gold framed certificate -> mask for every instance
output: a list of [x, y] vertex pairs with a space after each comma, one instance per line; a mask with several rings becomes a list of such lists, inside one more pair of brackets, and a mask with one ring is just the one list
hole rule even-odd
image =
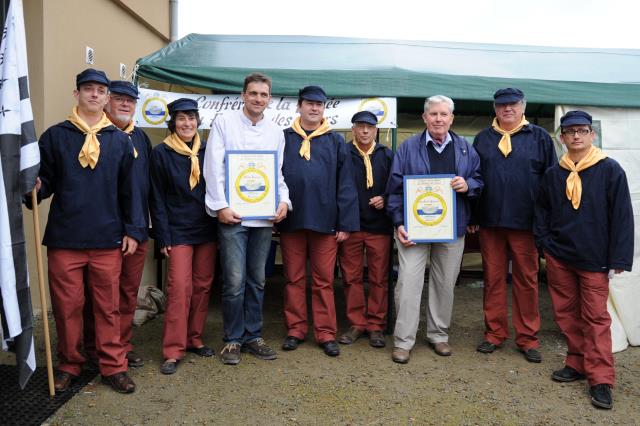
[[413, 175], [404, 177], [403, 181], [404, 193], [404, 224], [410, 240], [416, 243], [451, 242], [457, 239], [456, 218], [456, 195], [450, 184], [455, 175]]
[[236, 150], [225, 152], [226, 178], [226, 196], [229, 206], [245, 220], [260, 219], [270, 219], [275, 217], [278, 199], [277, 164], [278, 164], [277, 151], [244, 151]]

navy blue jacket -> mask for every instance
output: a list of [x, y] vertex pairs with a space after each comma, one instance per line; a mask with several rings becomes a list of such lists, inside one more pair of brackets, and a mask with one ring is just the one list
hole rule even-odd
[[[163, 142], [153, 148], [151, 155], [150, 173], [151, 179], [151, 187], [150, 208], [152, 223], [152, 236], [160, 248], [182, 244], [200, 244], [215, 241], [216, 237], [217, 221], [206, 213], [204, 204], [205, 192], [205, 181], [202, 173], [197, 185], [191, 191], [189, 183], [189, 178], [191, 171], [191, 161], [189, 157], [179, 154]], [[202, 141], [198, 156], [200, 164], [203, 165], [206, 142]]]
[[512, 151], [506, 159], [497, 147], [502, 136], [491, 127], [480, 132], [474, 140], [473, 145], [481, 159], [481, 172], [485, 185], [476, 210], [473, 222], [485, 227], [501, 227], [522, 230], [532, 230], [534, 204], [543, 174], [551, 166], [558, 163], [553, 142], [546, 129], [531, 124], [524, 126], [518, 133], [511, 135]]
[[341, 135], [332, 131], [311, 140], [311, 157], [309, 161], [298, 155], [302, 139], [292, 128], [284, 129], [285, 143], [282, 172], [289, 191], [292, 208], [285, 219], [276, 226], [282, 232], [290, 232], [304, 229], [329, 234], [339, 231], [352, 232], [359, 230], [358, 200], [352, 173], [349, 149]]
[[146, 225], [143, 230], [143, 241], [148, 240], [149, 212], [149, 196], [150, 188], [149, 165], [152, 147], [149, 139], [145, 132], [140, 128], [136, 126], [131, 134], [129, 135], [135, 149], [138, 154], [133, 163], [136, 174], [136, 183], [139, 189], [141, 197], [141, 205]]
[[137, 177], [134, 168], [133, 146], [126, 134], [112, 125], [101, 130], [98, 134], [100, 145], [100, 156], [95, 169], [83, 168], [78, 161], [78, 155], [85, 141], [85, 135], [68, 120], [48, 128], [39, 140], [40, 156], [40, 168], [39, 175], [42, 185], [38, 194], [39, 200], [53, 195], [43, 242], [45, 246], [53, 248], [84, 249], [114, 248], [120, 246], [124, 234], [141, 242], [144, 237], [145, 221], [139, 189], [136, 184]]
[[628, 185], [625, 172], [617, 162], [609, 157], [578, 173], [582, 182], [582, 193], [580, 206], [576, 211], [566, 196], [566, 180], [570, 172], [556, 164], [547, 171], [543, 178], [536, 204], [534, 232], [539, 250], [545, 250], [555, 257], [578, 269], [597, 272], [606, 272], [611, 269], [623, 269], [631, 272], [634, 249], [634, 228], [633, 213]]
[[[395, 154], [387, 186], [387, 211], [390, 216], [394, 226], [404, 225], [404, 197], [403, 176], [408, 175], [421, 175], [430, 174], [429, 158], [426, 143], [426, 130], [420, 134], [412, 136], [402, 143]], [[457, 233], [458, 237], [464, 235], [471, 216], [471, 209], [469, 200], [479, 197], [483, 189], [483, 180], [480, 173], [480, 160], [476, 152], [466, 139], [450, 131], [452, 139], [451, 143], [455, 149], [456, 175], [465, 179], [469, 189], [465, 194], [456, 193], [456, 209]]]
[[348, 145], [350, 148], [353, 174], [359, 202], [360, 224], [360, 230], [372, 233], [383, 234], [391, 234], [393, 230], [391, 222], [387, 214], [385, 209], [377, 209], [369, 205], [369, 200], [374, 197], [378, 196], [382, 196], [386, 199], [385, 190], [393, 159], [393, 153], [389, 148], [379, 143], [377, 143], [370, 157], [374, 183], [372, 188], [366, 188], [366, 174], [363, 157], [358, 151], [353, 141]]

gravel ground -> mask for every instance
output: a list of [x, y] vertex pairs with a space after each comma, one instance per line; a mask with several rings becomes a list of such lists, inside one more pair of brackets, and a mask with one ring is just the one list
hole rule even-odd
[[[402, 365], [391, 362], [392, 338], [387, 335], [387, 349], [373, 349], [364, 337], [351, 346], [341, 346], [342, 354], [336, 358], [326, 357], [310, 337], [295, 352], [280, 351], [276, 361], [260, 361], [245, 353], [238, 366], [224, 366], [218, 357], [202, 359], [190, 353], [179, 365], [175, 376], [160, 375], [162, 316], [134, 330], [134, 346], [145, 358], [145, 366], [130, 372], [138, 387], [133, 395], [118, 395], [97, 379], [58, 411], [47, 423], [53, 425], [93, 425], [266, 424], [350, 424], [367, 425], [390, 424], [540, 424], [640, 424], [640, 348], [631, 348], [615, 355], [618, 382], [614, 394], [614, 408], [608, 412], [591, 407], [586, 381], [562, 384], [551, 382], [550, 373], [561, 366], [566, 347], [553, 320], [546, 286], [540, 289], [540, 303], [543, 321], [540, 334], [543, 363], [535, 364], [526, 362], [511, 340], [490, 356], [476, 352], [475, 347], [483, 337], [482, 290], [472, 279], [466, 279], [456, 288], [453, 321], [450, 337], [454, 355], [446, 358], [437, 356], [426, 344], [423, 325], [409, 364]], [[282, 316], [282, 277], [268, 281], [265, 302], [265, 340], [278, 349], [285, 334]], [[205, 342], [220, 351], [222, 343], [219, 288], [214, 294], [205, 332]], [[346, 329], [341, 287], [336, 287], [340, 330]], [[43, 364], [43, 355], [37, 358]]]

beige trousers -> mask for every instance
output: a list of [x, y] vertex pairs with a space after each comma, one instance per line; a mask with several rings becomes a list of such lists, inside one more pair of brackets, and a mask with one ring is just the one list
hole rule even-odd
[[405, 247], [399, 242], [396, 235], [396, 244], [398, 248], [399, 266], [399, 275], [395, 290], [395, 305], [397, 314], [394, 332], [394, 346], [410, 351], [414, 346], [420, 319], [420, 307], [422, 292], [425, 281], [424, 276], [428, 261], [430, 265], [428, 291], [428, 301], [426, 309], [427, 327], [426, 338], [431, 343], [448, 342], [448, 329], [451, 322], [454, 294], [454, 287], [460, 270], [460, 266], [464, 248], [464, 235], [452, 243], [426, 243]]

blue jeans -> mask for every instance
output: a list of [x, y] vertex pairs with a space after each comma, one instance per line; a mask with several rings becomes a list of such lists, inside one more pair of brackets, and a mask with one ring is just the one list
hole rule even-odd
[[272, 227], [245, 227], [240, 224], [230, 225], [218, 224], [219, 236], [218, 242], [223, 272], [222, 302], [224, 339], [224, 343], [248, 343], [261, 337], [262, 331], [262, 313], [265, 279], [265, 265], [271, 245]]

